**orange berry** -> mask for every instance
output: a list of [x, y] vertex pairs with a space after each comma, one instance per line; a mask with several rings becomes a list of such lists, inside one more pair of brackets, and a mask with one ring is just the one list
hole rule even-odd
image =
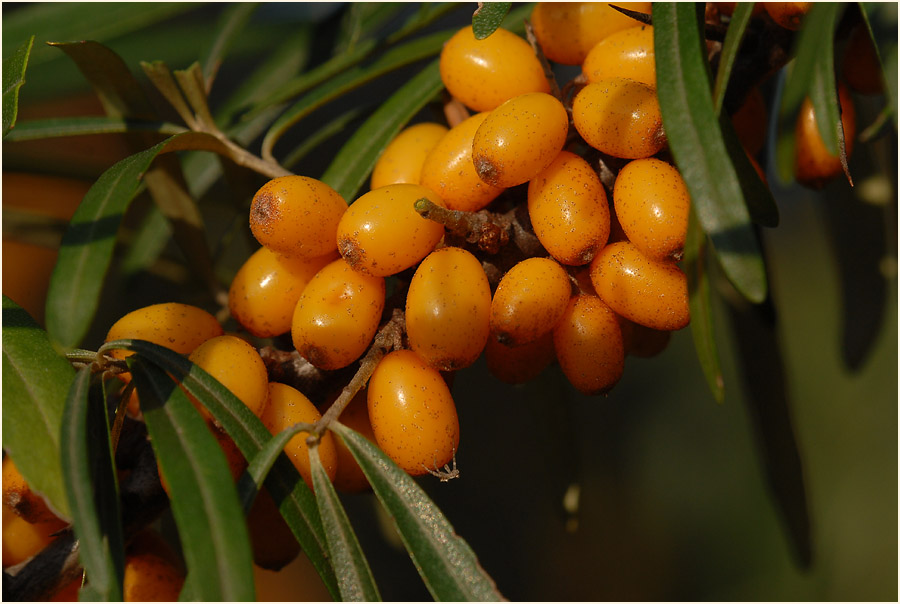
[[545, 93], [528, 93], [511, 99], [492, 111], [478, 128], [475, 134], [472, 151], [476, 171], [481, 180], [495, 187], [511, 187], [528, 181], [549, 166], [563, 148], [568, 131], [568, 115], [562, 103], [552, 95]]
[[469, 366], [477, 360], [485, 346], [490, 329], [491, 293], [487, 278], [479, 260], [468, 251], [454, 247], [444, 247], [431, 253], [421, 262], [410, 283], [406, 303], [406, 327], [411, 349], [432, 366], [442, 370], [454, 370]]
[[653, 31], [652, 26], [640, 25], [618, 31], [607, 36], [591, 49], [582, 65], [582, 72], [589, 83], [617, 77], [625, 78], [640, 82], [655, 88], [656, 84], [655, 57]]
[[370, 378], [367, 397], [369, 415], [378, 446], [401, 468], [412, 475], [420, 475], [439, 468], [451, 461], [459, 445], [459, 425], [455, 404], [442, 375], [411, 350], [400, 350], [389, 353], [381, 360]]
[[519, 346], [536, 340], [553, 328], [562, 316], [571, 294], [571, 282], [565, 270], [553, 259], [534, 257], [519, 262], [503, 276], [498, 285], [492, 301], [490, 323], [492, 336], [507, 346]]
[[68, 526], [66, 522], [56, 517], [44, 522], [29, 523], [12, 508], [4, 503], [2, 507], [2, 560], [3, 568], [16, 565], [30, 558], [40, 552], [56, 538], [54, 534]]
[[[839, 155], [832, 155], [826, 147], [819, 132], [817, 119], [811, 102], [807, 97], [801, 106], [795, 129], [795, 176], [798, 182], [814, 188], [821, 188], [843, 171]], [[846, 153], [849, 160], [853, 149], [856, 130], [855, 106], [846, 86], [840, 84], [838, 88], [841, 108], [841, 122], [843, 127]]]
[[302, 291], [315, 274], [327, 264], [339, 257], [337, 250], [315, 258], [290, 257], [279, 254], [265, 247], [261, 247], [246, 260], [232, 281], [229, 292], [229, 308], [232, 315], [245, 329], [255, 336], [264, 338], [279, 335], [290, 331], [293, 313]]
[[591, 280], [600, 298], [615, 312], [637, 323], [654, 329], [671, 331], [681, 329], [689, 323], [690, 317], [686, 276], [675, 263], [667, 262], [657, 262], [646, 257], [631, 242], [617, 242], [606, 246], [591, 263]]
[[582, 393], [588, 395], [606, 393], [620, 380], [624, 369], [624, 348], [621, 331], [614, 312], [598, 297], [584, 294], [573, 296], [566, 307], [563, 317], [553, 331], [554, 346], [560, 367], [572, 385]]
[[813, 2], [765, 2], [763, 5], [766, 11], [775, 23], [787, 29], [794, 30], [799, 30], [801, 26], [803, 19], [812, 6]]
[[643, 83], [621, 78], [612, 78], [588, 84], [576, 96], [573, 103], [573, 122], [576, 129], [585, 141], [592, 147], [615, 157], [630, 159], [649, 157], [660, 151], [666, 143], [661, 114], [655, 89]]
[[393, 275], [416, 264], [433, 250], [444, 234], [443, 225], [424, 218], [416, 212], [414, 205], [419, 198], [426, 198], [443, 208], [444, 204], [436, 193], [427, 187], [405, 183], [382, 187], [371, 191], [358, 198], [349, 208], [341, 220], [337, 232], [338, 247], [342, 256], [354, 270], [378, 277]]
[[383, 151], [375, 164], [370, 181], [370, 189], [375, 189], [386, 185], [402, 183], [420, 184], [422, 168], [425, 158], [437, 144], [448, 132], [448, 128], [440, 124], [434, 123], [421, 123], [409, 127], [400, 132], [387, 146]]
[[677, 260], [681, 258], [686, 238], [690, 209], [690, 197], [686, 185], [677, 168], [663, 161], [653, 158], [632, 160], [620, 170], [615, 182], [613, 196], [616, 215], [628, 239], [646, 256], [655, 260]]
[[490, 112], [482, 112], [472, 116], [455, 126], [445, 135], [425, 158], [421, 174], [421, 184], [435, 191], [450, 210], [477, 211], [486, 206], [505, 190], [503, 188], [490, 185], [481, 180], [476, 171], [472, 156], [472, 148], [476, 131], [488, 116]]
[[[308, 398], [293, 387], [272, 381], [269, 385], [269, 404], [260, 419], [270, 432], [274, 435], [298, 423], [313, 424], [321, 418], [321, 414]], [[309, 434], [305, 432], [300, 432], [290, 439], [284, 450], [288, 457], [309, 487], [313, 489], [308, 447], [306, 440]], [[327, 431], [322, 437], [318, 445], [318, 450], [321, 462], [330, 480], [334, 478], [336, 472], [337, 456], [333, 435]]]
[[[264, 363], [257, 350], [243, 339], [229, 335], [223, 335], [208, 340], [199, 346], [190, 354], [189, 359], [216, 379], [246, 405], [258, 418], [266, 407], [268, 392], [268, 374]], [[213, 417], [206, 408], [195, 401], [195, 405], [209, 422]]]
[[253, 234], [262, 246], [288, 256], [312, 258], [330, 253], [335, 249], [335, 235], [338, 223], [347, 208], [346, 202], [333, 188], [318, 180], [303, 176], [291, 175], [272, 179], [260, 188], [253, 198], [250, 210], [250, 226]]
[[51, 511], [43, 498], [33, 491], [15, 465], [10, 455], [6, 455], [2, 462], [2, 502], [29, 523], [49, 522], [57, 518], [55, 514]]
[[483, 40], [476, 40], [471, 26], [465, 26], [445, 43], [440, 56], [440, 74], [443, 82], [450, 94], [475, 111], [490, 111], [509, 99], [522, 94], [532, 92], [549, 92], [550, 88], [542, 67], [527, 41], [501, 27]]
[[308, 284], [297, 303], [292, 322], [292, 337], [294, 345], [301, 356], [320, 369], [337, 369], [345, 367], [360, 357], [366, 351], [376, 332], [381, 318], [385, 300], [385, 279], [354, 271], [345, 260], [339, 259], [322, 268]]
[[[613, 9], [606, 2], [538, 2], [532, 12], [531, 21], [535, 35], [545, 55], [549, 60], [566, 65], [581, 65], [592, 48], [603, 39], [617, 31], [634, 27], [637, 21]], [[616, 2], [616, 6], [644, 13], [651, 13], [652, 2]]]
[[500, 343], [494, 338], [489, 338], [485, 348], [485, 358], [487, 366], [492, 375], [504, 383], [513, 384], [520, 384], [528, 382], [535, 378], [554, 360], [555, 356], [552, 331], [549, 331], [536, 340], [516, 347], [511, 347]]
[[184, 583], [185, 575], [177, 561], [174, 553], [158, 535], [149, 531], [144, 531], [134, 538], [126, 550], [123, 586], [123, 597], [125, 602], [142, 602], [157, 601], [166, 602], [177, 601]]
[[[355, 493], [370, 490], [370, 484], [358, 463], [341, 438], [337, 436], [335, 440], [337, 455], [337, 471], [333, 481], [335, 488], [342, 492], [349, 493]], [[376, 440], [369, 418], [367, 400], [367, 390], [363, 389], [357, 393], [340, 415], [339, 422], [364, 436], [374, 444]]]
[[560, 263], [575, 266], [588, 263], [607, 242], [610, 228], [610, 215], [606, 192], [596, 173], [587, 162], [576, 154], [563, 150], [547, 168], [531, 180], [528, 187], [528, 212], [534, 232], [545, 249]]

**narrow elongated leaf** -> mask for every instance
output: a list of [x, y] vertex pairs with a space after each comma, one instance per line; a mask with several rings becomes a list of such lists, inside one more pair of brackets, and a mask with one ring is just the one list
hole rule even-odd
[[424, 3], [419, 3], [417, 12], [409, 17], [397, 30], [390, 34], [386, 40], [388, 44], [392, 44], [420, 30], [429, 25], [439, 18], [460, 6], [461, 3], [453, 2], [426, 2]]
[[329, 550], [338, 580], [342, 600], [359, 602], [380, 601], [381, 598], [367, 561], [336, 492], [322, 464], [317, 447], [311, 447], [309, 451], [312, 477], [320, 513], [328, 542]]
[[237, 486], [243, 509], [245, 513], [249, 512], [259, 488], [275, 462], [289, 441], [297, 434], [302, 431], [309, 432], [312, 427], [308, 424], [296, 424], [285, 429], [272, 437], [249, 462], [247, 468], [240, 478]]
[[2, 70], [3, 89], [2, 96], [2, 133], [4, 138], [15, 124], [17, 116], [19, 90], [25, 81], [24, 77], [34, 40], [33, 34], [29, 39], [20, 46], [8, 57], [4, 51]]
[[503, 20], [509, 12], [511, 7], [512, 2], [485, 2], [480, 4], [478, 8], [474, 13], [472, 19], [472, 25], [474, 36], [478, 41], [488, 37], [501, 26]]
[[760, 301], [766, 298], [767, 282], [758, 241], [751, 225], [749, 213], [739, 178], [729, 156], [716, 115], [710, 90], [710, 78], [695, 7], [689, 3], [656, 3], [654, 7], [654, 38], [659, 102], [670, 148], [690, 192], [692, 201], [704, 230], [709, 236], [726, 276], [743, 296], [752, 301]]
[[364, 112], [364, 107], [354, 107], [335, 118], [305, 137], [303, 141], [286, 156], [282, 163], [286, 168], [291, 169], [306, 156], [332, 137], [343, 131], [350, 123]]
[[124, 558], [124, 539], [122, 533], [118, 491], [110, 439], [108, 419], [104, 397], [91, 396], [91, 367], [87, 366], [78, 372], [67, 399], [61, 436], [61, 456], [64, 466], [64, 477], [76, 536], [79, 541], [79, 557], [90, 579], [90, 593], [81, 595], [103, 601], [119, 601], [123, 600]]
[[[99, 351], [119, 348], [135, 351], [176, 378], [187, 391], [206, 407], [234, 441], [246, 459], [252, 460], [273, 437], [259, 419], [230, 391], [201, 368], [196, 366], [183, 356], [168, 349], [149, 342], [137, 340], [120, 340], [104, 344]], [[333, 597], [338, 600], [339, 594], [333, 570], [328, 560], [326, 543], [314, 496], [287, 457], [279, 455], [268, 475], [265, 483], [285, 519], [307, 556], [316, 568]]]
[[169, 136], [187, 131], [184, 127], [172, 123], [92, 116], [88, 117], [52, 118], [20, 122], [7, 136], [6, 141], [18, 141], [88, 135], [117, 133], [140, 132], [152, 133]]
[[2, 305], [2, 399], [3, 403], [2, 424], [2, 446], [14, 460], [18, 469], [34, 491], [44, 496], [53, 511], [59, 516], [67, 519], [71, 517], [63, 480], [60, 456], [60, 430], [67, 394], [76, 374], [68, 361], [54, 350], [47, 335], [24, 309], [4, 294]]
[[443, 84], [440, 78], [439, 64], [436, 59], [400, 88], [365, 122], [343, 146], [320, 179], [331, 186], [346, 200], [351, 201], [365, 182], [382, 150], [399, 132], [402, 128], [419, 110], [441, 90]]
[[720, 114], [724, 102], [725, 94], [730, 78], [732, 68], [743, 38], [744, 33], [752, 15], [754, 2], [741, 2], [735, 4], [735, 8], [728, 28], [719, 58], [719, 63], [713, 93], [713, 100], [716, 113]]
[[207, 83], [211, 81], [228, 49], [237, 36], [239, 36], [250, 17], [258, 6], [258, 3], [235, 3], [227, 6], [223, 12], [216, 27], [216, 35], [212, 42], [203, 54], [201, 62], [204, 79]]
[[808, 96], [819, 64], [829, 61], [833, 66], [833, 38], [838, 16], [844, 7], [843, 3], [820, 2], [814, 3], [805, 17], [803, 26], [797, 35], [795, 49], [795, 59], [783, 93], [781, 108], [782, 114], [791, 114], [797, 111], [804, 98]]
[[336, 422], [330, 427], [342, 439], [364, 472], [379, 500], [395, 521], [401, 537], [414, 563], [432, 596], [438, 601], [497, 601], [503, 599], [492, 580], [479, 565], [477, 558], [467, 543], [457, 535], [447, 519], [414, 480], [388, 458], [385, 454], [362, 435]]
[[724, 384], [715, 337], [709, 282], [705, 252], [705, 238], [695, 214], [692, 211], [684, 251], [684, 265], [689, 287], [689, 302], [691, 317], [691, 331], [697, 356], [711, 392], [717, 403], [724, 403]]
[[354, 47], [359, 41], [376, 37], [379, 29], [402, 9], [404, 3], [392, 2], [359, 2], [350, 4], [349, 8], [345, 13], [332, 55], [342, 53]]
[[139, 187], [141, 177], [159, 153], [187, 150], [209, 150], [228, 156], [232, 151], [214, 136], [202, 133], [187, 132], [169, 138], [146, 150], [122, 160], [102, 174], [88, 192], [76, 211], [62, 240], [58, 260], [51, 277], [47, 301], [47, 326], [52, 340], [59, 345], [68, 348], [77, 346], [87, 332], [96, 311], [103, 282], [111, 260], [117, 232], [123, 216]]
[[242, 511], [225, 457], [202, 418], [182, 390], [162, 369], [135, 355], [129, 358], [132, 374], [141, 397], [141, 406], [158, 462], [169, 489], [172, 509], [191, 581], [192, 596], [202, 601], [249, 601], [255, 598], [254, 581], [250, 541]]

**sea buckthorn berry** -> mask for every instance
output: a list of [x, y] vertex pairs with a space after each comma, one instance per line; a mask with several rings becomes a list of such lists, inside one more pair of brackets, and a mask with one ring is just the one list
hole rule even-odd
[[301, 548], [292, 531], [285, 521], [267, 488], [261, 488], [258, 493], [247, 515], [247, 526], [253, 552], [253, 562], [262, 568], [273, 571], [279, 570], [296, 558]]
[[405, 183], [420, 184], [422, 167], [425, 158], [443, 137], [448, 132], [448, 128], [438, 123], [421, 123], [409, 127], [400, 132], [386, 147], [375, 164], [370, 181], [370, 190], [392, 184]]
[[655, 330], [633, 322], [621, 316], [617, 315], [623, 338], [625, 354], [641, 358], [650, 358], [658, 355], [667, 347], [671, 337], [671, 331]]
[[613, 193], [616, 215], [627, 237], [642, 253], [654, 260], [677, 260], [681, 258], [686, 237], [690, 208], [690, 197], [686, 185], [677, 168], [663, 161], [653, 158], [633, 160], [620, 170], [615, 182]]
[[480, 261], [468, 251], [454, 247], [444, 247], [433, 252], [420, 263], [410, 283], [407, 295], [405, 313], [407, 333], [411, 349], [432, 366], [442, 370], [454, 370], [469, 366], [477, 360], [485, 346], [490, 330], [491, 294], [490, 286]]
[[643, 83], [621, 78], [613, 78], [589, 84], [576, 95], [573, 104], [573, 123], [578, 132], [589, 145], [609, 155], [627, 159], [650, 157], [662, 149], [666, 143], [661, 114], [655, 89]]
[[[370, 490], [371, 486], [369, 482], [358, 463], [341, 438], [337, 437], [335, 441], [337, 456], [337, 470], [333, 481], [335, 488], [342, 492], [349, 493], [356, 493]], [[363, 389], [357, 393], [340, 415], [339, 419], [340, 423], [364, 436], [374, 444], [376, 440], [369, 418], [367, 400], [367, 389]]]
[[[260, 419], [270, 432], [274, 435], [298, 423], [313, 424], [321, 418], [321, 414], [308, 398], [293, 387], [272, 381], [269, 385], [269, 404]], [[305, 432], [300, 432], [289, 440], [284, 451], [309, 487], [313, 488], [308, 446], [306, 440], [309, 434]], [[317, 446], [321, 462], [330, 480], [334, 478], [336, 472], [337, 456], [334, 438], [330, 432], [325, 432]]]
[[673, 331], [685, 327], [690, 321], [686, 275], [673, 262], [657, 262], [646, 257], [631, 242], [618, 242], [606, 246], [591, 263], [591, 280], [600, 298], [618, 314], [635, 322], [654, 329]]
[[2, 562], [3, 568], [16, 565], [30, 558], [41, 551], [55, 539], [55, 534], [67, 526], [66, 522], [56, 517], [45, 522], [31, 523], [27, 521], [12, 508], [4, 503], [2, 507]]
[[371, 191], [358, 198], [347, 210], [338, 227], [337, 238], [339, 251], [350, 267], [357, 271], [378, 277], [389, 276], [415, 265], [433, 250], [444, 234], [443, 225], [424, 218], [416, 212], [414, 205], [419, 198], [426, 198], [443, 208], [444, 203], [435, 192], [424, 186], [403, 183], [379, 188]]
[[[189, 359], [216, 379], [246, 405], [258, 418], [266, 406], [268, 393], [268, 374], [264, 363], [257, 350], [243, 339], [229, 335], [223, 335], [208, 340], [199, 346], [190, 354]], [[212, 416], [206, 408], [195, 401], [195, 404], [207, 420], [211, 420]]]
[[844, 52], [842, 62], [842, 77], [850, 89], [858, 93], [868, 95], [882, 94], [884, 90], [884, 76], [878, 56], [876, 48], [865, 24], [860, 24], [853, 29]]
[[762, 149], [765, 143], [767, 134], [768, 116], [764, 98], [759, 88], [754, 87], [742, 105], [731, 117], [738, 139], [749, 155], [757, 155]]
[[470, 117], [453, 127], [426, 157], [422, 169], [421, 184], [435, 191], [445, 203], [446, 207], [452, 210], [473, 211], [481, 210], [502, 193], [505, 189], [487, 184], [480, 179], [476, 171], [472, 156], [473, 139], [478, 128], [488, 116], [490, 112], [481, 112]]
[[485, 39], [477, 40], [470, 25], [460, 30], [445, 43], [440, 56], [440, 72], [442, 81], [450, 94], [475, 111], [490, 111], [509, 99], [528, 92], [549, 92], [550, 88], [542, 67], [530, 45], [522, 38], [502, 28], [498, 29]]
[[563, 148], [568, 131], [568, 115], [562, 103], [552, 95], [545, 93], [528, 93], [511, 99], [491, 112], [477, 130], [473, 142], [473, 160], [479, 178], [490, 185], [498, 187], [511, 187], [526, 182], [549, 166]]
[[459, 424], [455, 403], [441, 373], [429, 365], [411, 350], [397, 350], [386, 355], [376, 367], [369, 381], [367, 400], [369, 415], [377, 443], [385, 454], [410, 475], [420, 475], [437, 470], [452, 460], [459, 445]]
[[765, 2], [763, 5], [766, 11], [775, 23], [787, 29], [794, 30], [799, 30], [801, 26], [803, 19], [810, 9], [813, 3], [811, 2]]
[[51, 511], [43, 498], [33, 491], [15, 465], [10, 455], [6, 455], [2, 462], [2, 499], [3, 505], [14, 511], [29, 523], [47, 522], [57, 518], [55, 514]]
[[184, 583], [185, 575], [177, 561], [175, 554], [159, 536], [149, 531], [144, 531], [134, 538], [126, 550], [123, 584], [123, 601], [128, 602], [142, 602], [157, 601], [166, 602], [177, 601]]
[[563, 150], [550, 166], [532, 179], [528, 186], [528, 213], [534, 232], [545, 249], [560, 263], [575, 266], [587, 264], [606, 243], [610, 229], [610, 214], [606, 192], [598, 176], [589, 163], [576, 154]]
[[[633, 27], [636, 21], [610, 7], [606, 2], [539, 2], [532, 13], [531, 20], [535, 36], [548, 60], [567, 65], [581, 65], [592, 48], [603, 39], [617, 31]], [[651, 13], [652, 2], [616, 2], [616, 6], [643, 13]]]
[[490, 323], [492, 336], [507, 346], [519, 346], [536, 340], [553, 328], [560, 319], [571, 296], [571, 282], [565, 269], [552, 259], [535, 257], [520, 261], [501, 278], [492, 300]]
[[339, 259], [320, 270], [303, 291], [294, 312], [292, 326], [292, 337], [294, 345], [301, 356], [320, 369], [330, 370], [345, 367], [359, 358], [367, 349], [377, 331], [385, 301], [385, 283], [383, 278], [370, 276], [353, 270], [345, 260]]
[[552, 331], [549, 331], [536, 340], [516, 347], [512, 347], [499, 343], [495, 338], [489, 338], [485, 348], [485, 358], [488, 369], [494, 377], [507, 384], [523, 384], [535, 379], [555, 358]]
[[251, 231], [260, 244], [284, 255], [309, 258], [325, 255], [335, 249], [335, 235], [338, 223], [347, 208], [346, 201], [330, 186], [318, 180], [303, 176], [291, 175], [272, 179], [260, 188], [252, 200], [250, 211], [250, 223]]
[[572, 385], [582, 393], [588, 395], [600, 394], [609, 391], [621, 378], [624, 368], [624, 346], [620, 327], [614, 312], [598, 297], [587, 295], [575, 295], [569, 302], [562, 318], [553, 331], [554, 346], [560, 367]]
[[[843, 171], [839, 155], [831, 155], [819, 133], [817, 119], [811, 102], [807, 97], [801, 106], [795, 129], [795, 176], [798, 182], [814, 188], [821, 188]], [[841, 108], [841, 120], [843, 128], [846, 153], [848, 160], [853, 149], [856, 130], [855, 107], [846, 86], [840, 84], [838, 88]]]
[[641, 82], [655, 88], [656, 84], [655, 56], [652, 26], [642, 25], [621, 30], [611, 34], [602, 40], [589, 52], [582, 65], [582, 72], [589, 83], [616, 77], [621, 77]]
[[293, 313], [302, 291], [315, 274], [327, 264], [340, 257], [336, 249], [326, 255], [310, 258], [284, 256], [262, 246], [246, 260], [232, 281], [229, 292], [229, 307], [231, 314], [248, 332], [258, 337], [272, 337], [290, 331]]

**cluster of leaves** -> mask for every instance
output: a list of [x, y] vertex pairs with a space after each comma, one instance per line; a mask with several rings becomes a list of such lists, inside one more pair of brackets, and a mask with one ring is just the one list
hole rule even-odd
[[[127, 368], [134, 373], [154, 451], [170, 482], [172, 508], [189, 573], [184, 595], [201, 600], [254, 599], [249, 539], [241, 519], [264, 482], [290, 527], [334, 598], [376, 600], [380, 595], [348, 519], [314, 452], [312, 456], [316, 491], [314, 495], [280, 451], [289, 438], [309, 426], [297, 426], [274, 437], [228, 390], [180, 355], [142, 341], [110, 342], [95, 352], [78, 350], [95, 319], [122, 221], [135, 197], [146, 189], [156, 203], [128, 252], [136, 267], [146, 266], [172, 237], [213, 299], [223, 293], [196, 200], [221, 179], [243, 182], [248, 171], [269, 178], [289, 173], [309, 153], [353, 123], [355, 129], [333, 156], [320, 178], [349, 200], [356, 198], [387, 142], [443, 91], [436, 56], [455, 29], [428, 29], [457, 6], [424, 3], [386, 34], [381, 32], [401, 15], [401, 4], [361, 3], [347, 8], [331, 59], [306, 70], [315, 25], [289, 35], [213, 112], [210, 103], [217, 72], [240, 41], [257, 6], [237, 3], [224, 9], [200, 61], [174, 72], [162, 61], [140, 63], [152, 88], [149, 94], [116, 52], [94, 41], [49, 43], [73, 61], [101, 100], [106, 116], [16, 121], [18, 97], [35, 44], [24, 18], [16, 31], [22, 44], [3, 56], [3, 135], [8, 142], [123, 132], [136, 135], [134, 153], [106, 170], [88, 192], [66, 229], [49, 289], [45, 332], [13, 300], [3, 300], [4, 448], [14, 455], [23, 474], [63, 517], [71, 518], [91, 599], [121, 600], [123, 545], [132, 528], [123, 509], [113, 461], [123, 406], [113, 416], [103, 377], [111, 348], [131, 350]], [[710, 272], [719, 270], [744, 300], [760, 305], [770, 298], [758, 229], [779, 223], [776, 202], [743, 153], [724, 110], [730, 94], [740, 97], [753, 83], [738, 69], [753, 4], [739, 4], [722, 41], [715, 78], [711, 74], [701, 12], [694, 4], [656, 3], [653, 12], [660, 103], [672, 153], [690, 190], [695, 209], [684, 264], [691, 280], [692, 333], [713, 396], [721, 402], [724, 389], [713, 330]], [[439, 600], [500, 599], [500, 595], [468, 547], [418, 485], [359, 434], [337, 423], [331, 425], [356, 457], [381, 502], [394, 519], [408, 551], [430, 592]], [[843, 144], [831, 46], [820, 41], [832, 39], [845, 5], [824, 3], [813, 8], [793, 47], [796, 59], [782, 96], [781, 121], [788, 123], [806, 95], [813, 99], [825, 143], [836, 152]], [[382, 77], [413, 67], [413, 75], [374, 108], [355, 104], [276, 159], [276, 147], [302, 119]], [[789, 435], [772, 459], [793, 461], [781, 491], [800, 489], [801, 513], [787, 512], [801, 559], [810, 557], [801, 472], [788, 418], [776, 419]], [[183, 391], [205, 404], [251, 464], [236, 486], [221, 453]], [[499, 24], [519, 33], [533, 6], [485, 2], [472, 19], [479, 37], [488, 36]], [[143, 28], [183, 8], [130, 5], [130, 22], [117, 28]], [[789, 128], [778, 146], [780, 167], [792, 160]], [[73, 15], [93, 9], [56, 7], [58, 17], [88, 27]], [[110, 16], [95, 14], [100, 23], [116, 23]], [[859, 5], [867, 28], [869, 8]]]

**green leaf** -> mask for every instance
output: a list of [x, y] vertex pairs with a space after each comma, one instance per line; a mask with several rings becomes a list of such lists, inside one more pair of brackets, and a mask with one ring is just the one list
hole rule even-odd
[[719, 124], [725, 145], [739, 182], [750, 217], [753, 222], [762, 226], [775, 227], [779, 224], [780, 219], [778, 207], [769, 187], [761, 178], [755, 167], [751, 163], [749, 156], [739, 139], [729, 116], [723, 114], [719, 116]]
[[152, 133], [169, 136], [187, 131], [185, 127], [165, 122], [137, 120], [93, 116], [85, 117], [50, 118], [20, 122], [10, 133], [5, 140], [10, 141], [18, 141], [100, 134], [140, 132]]
[[725, 274], [743, 296], [752, 301], [762, 301], [767, 295], [767, 281], [758, 241], [752, 227], [746, 201], [738, 175], [731, 161], [715, 111], [710, 90], [710, 76], [695, 6], [689, 3], [656, 3], [654, 7], [654, 38], [659, 102], [670, 148], [690, 192], [693, 205], [705, 232], [709, 235]]
[[488, 37], [501, 26], [503, 20], [509, 12], [511, 7], [512, 2], [485, 2], [479, 4], [478, 8], [474, 13], [472, 19], [472, 25], [474, 36], [478, 41]]
[[123, 257], [119, 268], [125, 276], [131, 276], [150, 267], [162, 252], [172, 232], [172, 226], [156, 205], [149, 207], [148, 212], [143, 218], [137, 231], [129, 243], [128, 248]]
[[344, 131], [349, 124], [363, 113], [363, 107], [354, 107], [327, 123], [309, 135], [294, 149], [286, 156], [282, 163], [284, 167], [290, 169], [298, 163], [307, 155], [332, 137]]
[[3, 137], [15, 126], [18, 108], [18, 98], [19, 90], [25, 81], [24, 77], [34, 40], [33, 34], [28, 40], [20, 46], [9, 56], [4, 56], [2, 68], [3, 87], [2, 100], [2, 105]]
[[17, 467], [32, 489], [45, 497], [52, 510], [59, 516], [68, 520], [71, 516], [63, 480], [60, 456], [60, 429], [69, 388], [76, 375], [68, 361], [55, 352], [46, 333], [23, 308], [4, 295], [2, 311], [2, 399], [3, 403], [2, 424], [2, 446], [15, 461]]
[[129, 363], [141, 400], [141, 407], [160, 468], [169, 488], [171, 504], [191, 582], [192, 596], [201, 601], [249, 601], [255, 598], [254, 579], [249, 535], [225, 456], [200, 415], [182, 390], [165, 371], [134, 354]]
[[747, 26], [750, 21], [755, 3], [751, 2], [737, 2], [731, 18], [719, 58], [719, 63], [713, 93], [713, 100], [716, 113], [721, 115], [725, 94], [730, 78], [732, 68], [740, 47]]
[[204, 80], [210, 83], [229, 47], [241, 33], [250, 17], [258, 6], [258, 3], [234, 3], [226, 6], [222, 13], [216, 26], [216, 36], [210, 45], [203, 54], [201, 61]]
[[79, 541], [79, 557], [90, 580], [91, 597], [104, 601], [121, 601], [124, 575], [124, 538], [122, 532], [118, 490], [109, 431], [109, 424], [102, 384], [91, 394], [92, 368], [88, 366], [79, 371], [69, 392], [61, 434], [61, 456], [69, 504], [72, 511], [75, 534]]
[[684, 251], [684, 267], [688, 279], [689, 299], [691, 318], [690, 326], [697, 356], [713, 397], [720, 404], [724, 402], [724, 384], [715, 337], [709, 281], [705, 251], [705, 237], [701, 229], [695, 213], [691, 212], [688, 233]]
[[312, 478], [320, 513], [328, 542], [329, 550], [338, 580], [342, 600], [361, 602], [382, 601], [367, 561], [352, 527], [335, 490], [322, 464], [317, 445], [309, 448]]
[[797, 35], [795, 46], [795, 59], [784, 89], [781, 106], [781, 114], [792, 114], [797, 111], [812, 87], [816, 71], [825, 63], [833, 64], [833, 46], [834, 32], [838, 16], [844, 7], [844, 3], [815, 2], [804, 19], [803, 26]]
[[440, 76], [438, 60], [434, 60], [399, 89], [365, 122], [343, 146], [320, 179], [328, 184], [349, 201], [353, 199], [368, 177], [384, 147], [397, 135], [402, 128], [418, 111], [442, 89], [443, 85]]
[[[207, 408], [234, 441], [246, 459], [253, 460], [273, 437], [259, 419], [232, 393], [206, 372], [183, 356], [163, 347], [141, 340], [119, 340], [104, 344], [99, 351], [121, 348], [137, 352], [178, 379], [186, 390]], [[279, 456], [267, 477], [265, 484], [302, 548], [319, 573], [333, 597], [338, 600], [339, 594], [335, 577], [327, 555], [327, 545], [313, 494], [285, 454]]]
[[103, 173], [88, 192], [72, 218], [60, 246], [59, 257], [51, 277], [47, 300], [47, 325], [52, 341], [65, 348], [78, 346], [89, 328], [97, 308], [104, 278], [110, 264], [119, 225], [131, 201], [139, 189], [141, 177], [159, 153], [188, 150], [206, 150], [228, 155], [232, 151], [221, 141], [210, 134], [187, 132], [169, 138], [146, 150], [122, 160]]
[[247, 468], [240, 478], [237, 486], [240, 499], [245, 513], [249, 512], [260, 486], [283, 450], [290, 440], [301, 431], [309, 432], [313, 426], [309, 424], [296, 424], [283, 430], [269, 440], [249, 462]]
[[388, 36], [386, 40], [388, 44], [392, 44], [429, 25], [439, 18], [460, 6], [460, 3], [454, 2], [425, 2], [419, 4], [416, 12], [412, 15], [395, 31]]
[[467, 543], [457, 535], [447, 519], [416, 482], [365, 437], [335, 421], [329, 428], [339, 435], [358, 463], [372, 486], [377, 497], [394, 520], [401, 537], [416, 567], [433, 597], [440, 601], [498, 601], [503, 599], [492, 580], [479, 565], [477, 558]]
[[332, 54], [339, 54], [353, 48], [359, 41], [376, 37], [379, 28], [396, 15], [403, 7], [403, 3], [393, 2], [356, 2], [350, 4], [349, 8], [344, 14]]

